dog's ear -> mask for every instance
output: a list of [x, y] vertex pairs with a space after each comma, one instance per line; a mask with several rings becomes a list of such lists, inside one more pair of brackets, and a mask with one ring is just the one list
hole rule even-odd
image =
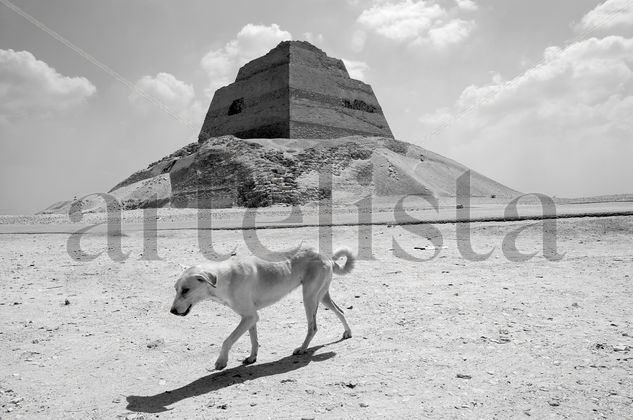
[[212, 287], [216, 288], [217, 286], [217, 278], [214, 274], [208, 273], [203, 274], [205, 275], [201, 275], [197, 276], [198, 281], [205, 282], [209, 284]]

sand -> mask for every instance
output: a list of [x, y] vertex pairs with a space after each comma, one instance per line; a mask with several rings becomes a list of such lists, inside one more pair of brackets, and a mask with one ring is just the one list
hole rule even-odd
[[[4, 233], [0, 235], [0, 418], [415, 418], [546, 418], [632, 418], [633, 408], [633, 217], [570, 218], [557, 221], [557, 250], [565, 256], [559, 261], [543, 258], [540, 223], [524, 231], [516, 242], [521, 252], [538, 252], [529, 262], [512, 262], [501, 252], [506, 234], [535, 221], [475, 223], [471, 225], [472, 246], [478, 253], [493, 250], [488, 260], [469, 262], [458, 253], [455, 223], [433, 225], [444, 240], [436, 258], [423, 263], [394, 257], [394, 243], [416, 258], [432, 257], [431, 242], [397, 225], [332, 227], [332, 247], [347, 245], [363, 256], [352, 274], [335, 278], [331, 290], [334, 300], [345, 309], [354, 337], [341, 342], [342, 328], [332, 313], [321, 308], [318, 315], [319, 329], [307, 356], [291, 356], [292, 351], [302, 340], [307, 326], [299, 291], [260, 313], [258, 362], [248, 367], [240, 364], [251, 346], [246, 335], [234, 346], [226, 371], [211, 372], [220, 344], [239, 320], [229, 309], [212, 302], [201, 303], [186, 317], [176, 317], [168, 313], [174, 293], [173, 285], [183, 265], [205, 260], [198, 246], [198, 231], [187, 229], [157, 231], [158, 262], [143, 247], [142, 230], [131, 228], [118, 237], [128, 258], [116, 262], [104, 254], [92, 260], [77, 261], [67, 254], [68, 233], [31, 233], [54, 223], [33, 224], [33, 219], [4, 219]], [[247, 254], [254, 235], [270, 250], [283, 250], [301, 243], [318, 247], [318, 227], [281, 229], [207, 231], [217, 252]], [[97, 231], [82, 238], [82, 248], [90, 254], [106, 250], [106, 235]], [[33, 232], [11, 233], [9, 227], [29, 226]], [[190, 216], [174, 216], [178, 225]]]

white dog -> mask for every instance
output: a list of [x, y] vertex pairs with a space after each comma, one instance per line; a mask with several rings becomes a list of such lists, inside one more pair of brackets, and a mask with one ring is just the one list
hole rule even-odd
[[[316, 313], [320, 302], [334, 312], [344, 326], [343, 340], [351, 337], [351, 331], [342, 311], [330, 297], [329, 288], [333, 273], [343, 275], [350, 272], [354, 265], [354, 257], [348, 249], [338, 249], [331, 258], [324, 256], [311, 249], [300, 249], [285, 253], [280, 262], [270, 262], [254, 257], [239, 258], [235, 257], [223, 262], [198, 265], [186, 269], [175, 284], [176, 294], [170, 313], [183, 316], [189, 313], [193, 305], [204, 300], [212, 299], [229, 307], [241, 316], [241, 322], [223, 343], [220, 354], [215, 364], [215, 368], [220, 370], [226, 367], [230, 349], [245, 332], [249, 331], [251, 346], [251, 355], [242, 362], [249, 365], [257, 360], [258, 344], [256, 324], [259, 318], [257, 311], [278, 301], [302, 284], [303, 298], [308, 324], [308, 330], [303, 344], [292, 354], [304, 354], [317, 330]], [[346, 263], [341, 267], [335, 261], [344, 256]]]

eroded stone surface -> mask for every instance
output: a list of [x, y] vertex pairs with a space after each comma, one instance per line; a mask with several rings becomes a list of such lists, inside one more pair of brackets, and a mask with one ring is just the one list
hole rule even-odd
[[[193, 143], [133, 174], [110, 191], [125, 208], [160, 207], [164, 206], [200, 208], [263, 207], [278, 204], [303, 204], [336, 197], [337, 202], [350, 204], [369, 196], [421, 195], [426, 196], [454, 196], [457, 178], [469, 168], [414, 145], [390, 138], [361, 136], [355, 136], [333, 139], [241, 139], [231, 135], [208, 139], [203, 143]], [[474, 196], [513, 196], [516, 192], [473, 171], [470, 190]]]
[[239, 71], [235, 82], [216, 91], [207, 114], [198, 139], [202, 142], [209, 138], [230, 134], [242, 138], [334, 138], [352, 135], [364, 135], [393, 137], [382, 110], [370, 85], [350, 78], [342, 61], [328, 56], [318, 48], [306, 42], [294, 41], [284, 41], [267, 54], [244, 65]]

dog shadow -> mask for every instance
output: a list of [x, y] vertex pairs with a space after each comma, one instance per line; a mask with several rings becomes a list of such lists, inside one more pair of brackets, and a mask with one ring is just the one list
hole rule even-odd
[[216, 372], [200, 378], [182, 387], [150, 396], [139, 396], [131, 395], [126, 397], [128, 404], [126, 408], [132, 412], [157, 413], [170, 410], [167, 406], [186, 399], [219, 390], [223, 388], [253, 380], [263, 377], [282, 374], [305, 367], [312, 362], [318, 362], [327, 360], [335, 356], [336, 352], [329, 352], [318, 354], [313, 354], [319, 349], [333, 343], [310, 347], [304, 355], [291, 355], [275, 361], [262, 364], [244, 365]]

